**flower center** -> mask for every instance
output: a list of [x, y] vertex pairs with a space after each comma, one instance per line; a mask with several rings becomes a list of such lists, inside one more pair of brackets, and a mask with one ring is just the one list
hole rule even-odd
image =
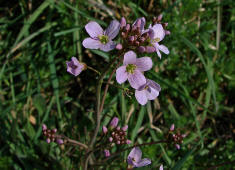
[[161, 41], [160, 40], [160, 38], [156, 38], [152, 40], [154, 43]]
[[133, 64], [128, 64], [126, 67], [126, 71], [129, 73], [133, 74], [137, 66]]
[[76, 69], [78, 67], [72, 62], [70, 62], [69, 65], [69, 67], [73, 68], [71, 69]]
[[135, 162], [136, 161], [133, 156], [132, 161]]
[[101, 35], [97, 37], [99, 38], [99, 39], [102, 44], [107, 44], [109, 40], [108, 38], [109, 37], [105, 35]]

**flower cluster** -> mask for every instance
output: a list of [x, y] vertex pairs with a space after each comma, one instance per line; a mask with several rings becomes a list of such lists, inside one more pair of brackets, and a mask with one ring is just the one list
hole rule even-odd
[[[111, 147], [115, 145], [115, 144], [120, 145], [129, 144], [132, 142], [126, 138], [127, 133], [126, 132], [128, 128], [128, 126], [126, 125], [121, 128], [122, 127], [118, 126], [119, 119], [116, 117], [114, 117], [111, 121], [108, 128], [105, 126], [102, 127], [102, 129], [107, 141], [108, 144], [109, 142], [109, 147]], [[110, 156], [110, 153], [108, 149], [105, 149], [104, 152], [106, 157]]]
[[43, 135], [47, 137], [46, 141], [47, 143], [54, 142], [55, 142], [60, 145], [64, 143], [63, 139], [62, 139], [56, 134], [57, 130], [58, 129], [47, 129], [47, 127], [44, 123], [42, 126], [42, 129]]
[[176, 125], [172, 124], [169, 131], [168, 140], [173, 143], [177, 150], [178, 149], [179, 151], [180, 147], [180, 143], [181, 144], [183, 143], [183, 139], [187, 136], [184, 134], [180, 134], [180, 133], [178, 130], [175, 134], [174, 132], [175, 126]]
[[165, 23], [161, 24], [162, 15], [160, 15], [157, 20], [155, 17], [153, 20], [153, 24], [149, 25], [148, 29], [144, 29], [146, 22], [144, 17], [140, 18], [139, 18], [131, 25], [126, 23], [126, 19], [122, 16], [121, 23], [121, 36], [124, 41], [124, 44], [128, 45], [130, 49], [137, 49], [140, 53], [144, 53], [145, 52], [150, 53], [157, 52], [158, 55], [161, 59], [161, 55], [160, 51], [161, 51], [166, 54], [169, 54], [169, 51], [167, 47], [163, 45], [160, 45], [159, 42], [163, 40], [166, 34], [167, 34], [171, 33], [163, 28], [169, 24]]

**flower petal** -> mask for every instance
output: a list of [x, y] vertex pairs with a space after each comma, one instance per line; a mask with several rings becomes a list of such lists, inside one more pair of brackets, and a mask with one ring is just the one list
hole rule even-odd
[[145, 158], [143, 159], [136, 164], [136, 167], [141, 167], [146, 166], [150, 164], [151, 164], [151, 160], [147, 158]]
[[128, 74], [128, 80], [132, 88], [137, 89], [141, 86], [145, 84], [146, 83], [146, 79], [144, 75], [143, 75], [137, 68], [133, 74]]
[[100, 41], [90, 38], [85, 38], [87, 39], [84, 39], [82, 43], [85, 48], [93, 49], [97, 49], [101, 47], [99, 46], [103, 45], [100, 43]]
[[147, 85], [150, 87], [151, 87], [160, 92], [161, 90], [161, 89], [160, 85], [152, 80], [148, 79], [145, 81], [147, 81]]
[[165, 32], [161, 24], [156, 24], [151, 28], [154, 32], [153, 40], [154, 39], [159, 38], [160, 40], [158, 41], [160, 41], [164, 38], [165, 34]]
[[159, 170], [163, 170], [163, 165], [161, 165], [159, 169]]
[[107, 52], [112, 50], [115, 49], [116, 45], [117, 44], [113, 41], [110, 41], [106, 44], [101, 44], [100, 46], [100, 50]]
[[140, 57], [142, 58], [137, 58], [136, 61], [137, 68], [142, 72], [146, 71], [151, 69], [153, 64], [152, 61], [153, 60], [149, 57]]
[[159, 50], [159, 44], [157, 43], [155, 43], [153, 44], [156, 50], [157, 54], [161, 60], [161, 54]]
[[159, 45], [159, 51], [160, 49], [163, 53], [168, 54], [169, 54], [169, 51], [167, 47], [163, 45]]
[[116, 79], [119, 84], [120, 84], [124, 83], [127, 79], [127, 77], [126, 66], [123, 66], [119, 67], [116, 71]]
[[76, 57], [72, 57], [71, 59], [74, 64], [74, 65], [78, 66], [81, 65], [77, 59]]
[[[139, 147], [134, 147], [131, 151], [128, 156], [128, 160], [131, 158], [132, 161], [134, 157], [134, 162], [138, 162], [141, 161], [142, 153], [142, 152]], [[133, 161], [132, 162], [133, 164]]]
[[135, 90], [135, 95], [136, 99], [138, 102], [139, 103], [142, 105], [145, 105], [146, 104], [148, 100], [146, 94], [146, 90], [142, 90], [142, 91]]
[[102, 27], [96, 22], [93, 21], [89, 22], [89, 23], [85, 25], [85, 28], [87, 32], [90, 36], [90, 37], [95, 38], [96, 38], [100, 35], [103, 35], [103, 31]]
[[148, 100], [155, 100], [153, 99], [157, 98], [158, 94], [159, 96], [159, 91], [158, 91], [153, 88], [149, 87], [150, 89], [150, 91], [147, 91], [146, 89], [146, 95]]
[[124, 56], [124, 65], [133, 64], [137, 63], [136, 62], [136, 56], [135, 52], [131, 51], [129, 51], [125, 53]]
[[106, 34], [109, 38], [111, 40], [115, 38], [119, 32], [120, 28], [120, 24], [117, 20], [113, 20], [105, 31], [105, 36]]

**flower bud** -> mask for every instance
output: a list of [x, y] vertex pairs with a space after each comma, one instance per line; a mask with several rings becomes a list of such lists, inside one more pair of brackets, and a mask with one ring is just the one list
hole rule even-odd
[[120, 130], [120, 126], [119, 126], [115, 129], [119, 131]]
[[141, 25], [141, 19], [139, 19], [141, 18], [137, 19], [136, 24], [137, 27], [140, 27]]
[[139, 46], [141, 47], [138, 47], [138, 49], [140, 53], [144, 53], [146, 50], [147, 49], [143, 46]]
[[119, 141], [115, 142], [119, 145], [121, 142]]
[[51, 141], [50, 138], [47, 138], [46, 141], [48, 143], [52, 142]]
[[109, 141], [112, 142], [113, 140], [113, 138], [111, 137], [109, 137]]
[[176, 149], [179, 150], [180, 149], [180, 145], [179, 144], [175, 144]]
[[105, 126], [104, 127], [103, 125], [102, 130], [105, 135], [108, 131], [107, 127]]
[[110, 127], [113, 128], [115, 128], [117, 126], [119, 119], [116, 117], [114, 117], [110, 123]]
[[157, 18], [158, 21], [161, 21], [163, 16], [161, 13]]
[[44, 131], [47, 130], [47, 127], [44, 123], [42, 126], [42, 130]]
[[173, 123], [170, 128], [170, 131], [174, 131], [175, 125]]
[[146, 52], [149, 53], [151, 53], [155, 52], [155, 47], [151, 46], [147, 46], [146, 48]]
[[170, 31], [166, 30], [165, 29], [165, 33], [166, 35], [170, 35], [172, 33]]
[[130, 36], [128, 37], [129, 41], [133, 42], [135, 38], [134, 36]]
[[131, 144], [131, 140], [126, 140], [126, 144]]
[[129, 31], [130, 29], [130, 24], [127, 24], [125, 28], [126, 31]]
[[56, 139], [56, 143], [60, 145], [64, 143], [62, 139]]
[[110, 151], [106, 149], [104, 151], [105, 157], [109, 157], [110, 155]]
[[126, 126], [122, 127], [122, 130], [125, 131], [128, 129], [128, 125], [124, 125]]
[[188, 135], [184, 134], [183, 133], [182, 138], [184, 138]]
[[122, 43], [121, 45], [120, 43], [116, 45], [116, 49], [119, 50], [123, 49], [122, 48]]
[[58, 132], [57, 131], [57, 129], [55, 128], [51, 131], [54, 133]]
[[124, 28], [126, 25], [126, 19], [123, 17], [122, 16], [120, 23], [120, 28]]

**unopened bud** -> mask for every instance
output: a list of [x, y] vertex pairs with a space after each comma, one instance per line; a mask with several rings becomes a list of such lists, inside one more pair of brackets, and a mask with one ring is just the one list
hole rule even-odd
[[64, 143], [62, 139], [56, 139], [56, 143], [60, 145]]
[[127, 24], [125, 28], [126, 31], [129, 31], [130, 29], [130, 24]]
[[128, 125], [124, 125], [126, 126], [122, 127], [122, 130], [125, 131], [128, 129]]
[[166, 35], [170, 35], [172, 33], [170, 31], [166, 30], [165, 29], [165, 33]]
[[170, 128], [170, 131], [174, 131], [175, 125], [173, 123]]
[[116, 45], [116, 49], [119, 50], [123, 49], [122, 48], [122, 43], [121, 45], [120, 43]]
[[113, 140], [113, 138], [111, 137], [109, 137], [109, 141], [112, 142]]
[[161, 13], [157, 18], [158, 21], [161, 21], [163, 16]]
[[176, 149], [180, 150], [178, 149], [180, 149], [180, 145], [179, 144], [175, 144]]
[[126, 140], [126, 144], [131, 144], [131, 140]]
[[114, 117], [110, 123], [110, 127], [113, 128], [115, 128], [117, 126], [119, 119], [116, 117]]
[[110, 151], [106, 149], [104, 151], [105, 157], [109, 157], [110, 155]]
[[126, 19], [123, 17], [122, 16], [120, 23], [120, 27], [123, 28], [126, 26]]
[[56, 127], [55, 129], [52, 130], [53, 133], [56, 133], [57, 131]]
[[42, 126], [42, 130], [44, 131], [47, 130], [47, 127], [44, 123]]
[[52, 142], [51, 141], [50, 138], [47, 138], [46, 141], [48, 143]]
[[129, 36], [128, 38], [130, 42], [133, 42], [135, 38], [134, 36]]
[[107, 127], [105, 126], [104, 127], [103, 125], [102, 130], [105, 135], [108, 131]]
[[151, 53], [155, 52], [155, 47], [151, 46], [147, 46], [146, 48], [146, 52], [149, 53]]

